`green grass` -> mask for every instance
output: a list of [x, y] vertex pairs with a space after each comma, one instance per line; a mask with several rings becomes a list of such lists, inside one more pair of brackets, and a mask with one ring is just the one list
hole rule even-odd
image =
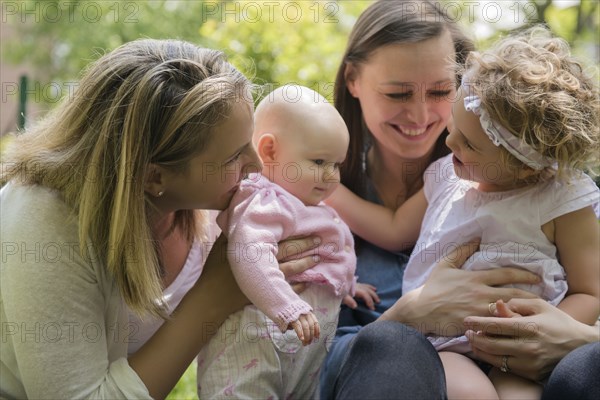
[[196, 400], [198, 399], [197, 393], [196, 380], [196, 361], [194, 361], [188, 368], [172, 391], [167, 397], [167, 400], [187, 400], [191, 399]]

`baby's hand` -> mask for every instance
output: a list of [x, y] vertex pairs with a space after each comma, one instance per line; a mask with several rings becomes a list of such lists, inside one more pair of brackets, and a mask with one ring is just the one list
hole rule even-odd
[[366, 305], [370, 310], [375, 310], [375, 303], [379, 303], [380, 300], [376, 292], [376, 287], [369, 284], [360, 283], [356, 283], [355, 294], [354, 298], [350, 295], [346, 295], [343, 300], [343, 304], [353, 309], [354, 309], [358, 306], [357, 302], [353, 299], [355, 298], [362, 299]]
[[310, 313], [300, 315], [299, 319], [292, 322], [291, 325], [294, 330], [304, 346], [310, 344], [314, 339], [318, 339], [320, 335], [320, 326], [318, 320], [312, 312], [308, 312]]

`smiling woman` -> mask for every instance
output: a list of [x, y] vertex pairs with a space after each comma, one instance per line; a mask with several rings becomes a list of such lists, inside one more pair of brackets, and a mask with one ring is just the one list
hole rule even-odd
[[[479, 56], [472, 53], [467, 71], [473, 74], [474, 93], [465, 93], [466, 82], [456, 97], [454, 87], [432, 104], [426, 95], [444, 92], [424, 90], [437, 85], [453, 66], [448, 37], [452, 36], [457, 64], [464, 62], [469, 45], [433, 1], [376, 1], [362, 14], [354, 28], [336, 80], [336, 103], [350, 130], [351, 144], [341, 180], [351, 191], [339, 186], [328, 201], [361, 239], [357, 248], [359, 280], [375, 287], [381, 301], [373, 307], [366, 303], [354, 308], [342, 308], [337, 336], [321, 373], [322, 397], [433, 398], [495, 398], [519, 391], [514, 397], [540, 397], [540, 386], [523, 378], [543, 379], [556, 364], [555, 354], [547, 356], [546, 345], [562, 358], [567, 352], [552, 345], [557, 326], [549, 326], [531, 342], [524, 331], [501, 329], [507, 340], [496, 340], [479, 331], [465, 336], [465, 318], [488, 317], [496, 300], [521, 300], [523, 311], [517, 326], [549, 319], [553, 312], [531, 318], [532, 297], [540, 296], [568, 312], [560, 321], [592, 323], [598, 319], [598, 304], [598, 224], [592, 207], [598, 203], [598, 192], [591, 180], [573, 166], [597, 166], [598, 91], [561, 40], [525, 35]], [[475, 362], [457, 353], [467, 351], [471, 343], [478, 359], [495, 367], [488, 378]], [[570, 170], [568, 183], [549, 176]], [[558, 170], [540, 172], [554, 163], [547, 160], [557, 161]], [[428, 12], [408, 13], [408, 4]], [[450, 150], [454, 151], [454, 167], [450, 156], [435, 159]], [[504, 149], [520, 161], [515, 162], [503, 153]], [[563, 333], [560, 342], [570, 342], [570, 336]], [[449, 124], [451, 107], [454, 111], [454, 122]], [[458, 245], [465, 240], [475, 241], [465, 246]], [[433, 133], [438, 141], [426, 140]], [[560, 252], [562, 268], [555, 257]], [[477, 247], [481, 250], [466, 261]], [[539, 77], [556, 76], [555, 81]], [[584, 333], [577, 340], [591, 337]]]

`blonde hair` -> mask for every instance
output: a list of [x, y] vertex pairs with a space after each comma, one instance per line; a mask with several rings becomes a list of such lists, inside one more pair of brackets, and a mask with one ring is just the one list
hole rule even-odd
[[[556, 161], [558, 177], [568, 177], [569, 171], [582, 170], [596, 174], [600, 155], [600, 100], [598, 87], [592, 78], [585, 73], [582, 66], [571, 54], [567, 42], [552, 35], [546, 27], [535, 26], [506, 37], [489, 50], [481, 53], [471, 53], [467, 59], [465, 75], [469, 75], [469, 88], [481, 98], [482, 106], [493, 119], [542, 155]], [[502, 148], [506, 164], [515, 168], [521, 167], [522, 163]]]
[[[147, 167], [150, 162], [181, 174], [186, 174], [189, 160], [201, 153], [211, 139], [213, 128], [228, 116], [233, 103], [249, 93], [251, 83], [226, 60], [221, 52], [201, 48], [183, 41], [146, 39], [127, 43], [105, 55], [89, 66], [76, 92], [30, 131], [17, 137], [5, 156], [6, 168], [1, 177], [3, 183], [9, 180], [19, 180], [26, 184], [38, 184], [57, 190], [78, 215], [80, 245], [83, 252], [90, 246], [114, 278], [127, 305], [136, 312], [165, 316], [164, 306], [156, 301], [162, 298], [161, 272], [156, 241], [152, 236], [148, 218], [152, 205], [144, 190]], [[199, 211], [181, 210], [176, 212], [173, 228], [179, 227], [190, 241], [199, 233]]]

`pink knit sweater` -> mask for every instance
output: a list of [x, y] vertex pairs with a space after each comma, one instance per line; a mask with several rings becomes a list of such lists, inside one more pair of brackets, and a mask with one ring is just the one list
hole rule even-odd
[[324, 290], [331, 290], [340, 297], [348, 293], [354, 294], [356, 259], [352, 234], [347, 226], [333, 209], [323, 203], [316, 206], [306, 206], [298, 199], [282, 188], [260, 175], [252, 174], [249, 178], [243, 181], [233, 198], [229, 207], [218, 216], [217, 221], [224, 233], [228, 238], [228, 258], [237, 283], [250, 301], [277, 324], [282, 332], [302, 314], [312, 311], [312, 307], [301, 299], [292, 289], [280, 270], [275, 256], [278, 250], [278, 241], [295, 236], [299, 237], [315, 234], [319, 236], [322, 240], [318, 248], [300, 255], [318, 254], [322, 261], [314, 267], [289, 278], [290, 283], [305, 282], [322, 285]]

